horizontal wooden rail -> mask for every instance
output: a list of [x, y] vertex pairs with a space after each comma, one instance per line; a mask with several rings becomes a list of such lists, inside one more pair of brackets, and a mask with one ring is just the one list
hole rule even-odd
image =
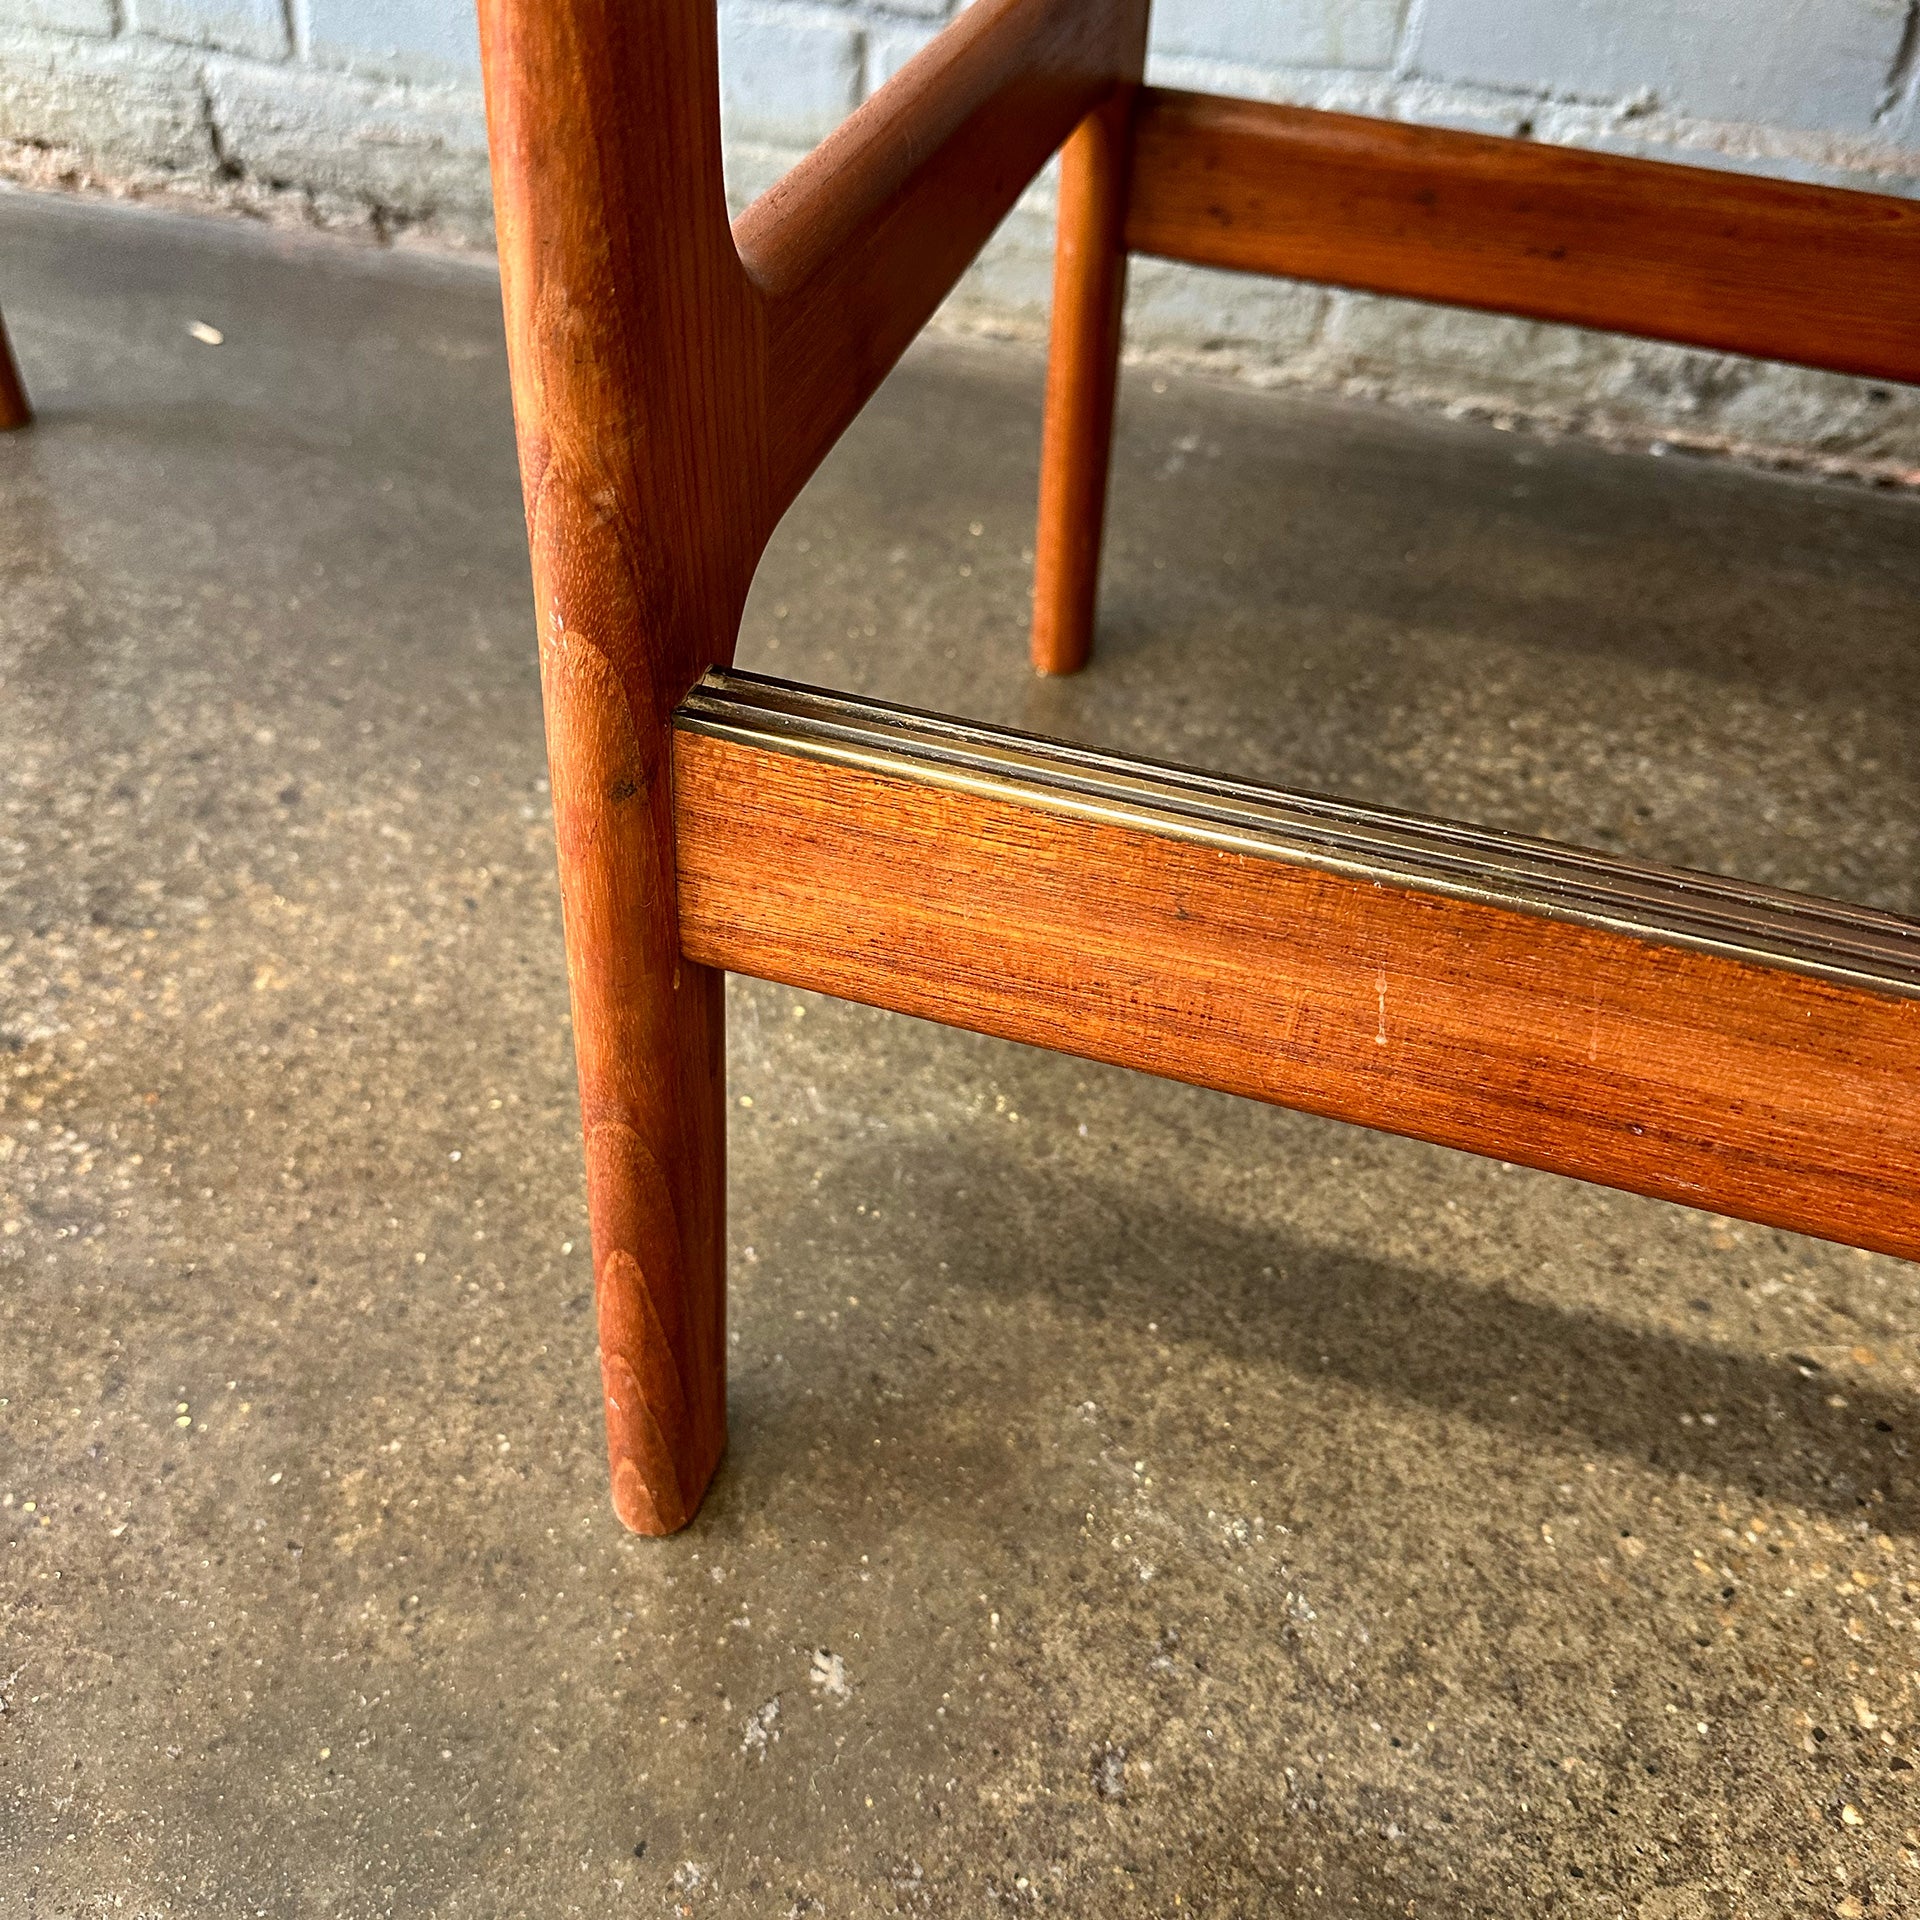
[[1920, 1258], [1920, 923], [1789, 894], [1095, 753], [727, 672], [706, 677], [675, 716], [676, 879], [683, 951], [690, 959], [1891, 1253]]
[[1140, 253], [1592, 327], [1898, 381], [1920, 381], [1920, 201], [1332, 113], [1147, 88], [1137, 110], [1126, 243]]

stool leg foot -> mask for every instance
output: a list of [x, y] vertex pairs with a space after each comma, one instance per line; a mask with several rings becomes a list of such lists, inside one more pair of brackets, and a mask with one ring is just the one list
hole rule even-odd
[[1084, 666], [1091, 652], [1121, 333], [1125, 275], [1124, 227], [1131, 117], [1136, 88], [1129, 83], [1082, 123], [1062, 149], [1051, 335], [1042, 450], [1032, 637], [1032, 663], [1042, 674], [1068, 674]]
[[5, 331], [4, 322], [0, 320], [0, 432], [27, 426], [32, 421], [32, 410]]

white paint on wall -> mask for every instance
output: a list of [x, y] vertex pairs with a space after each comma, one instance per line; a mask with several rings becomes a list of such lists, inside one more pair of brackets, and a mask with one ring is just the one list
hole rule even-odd
[[302, 52], [313, 64], [403, 80], [448, 80], [478, 87], [480, 59], [476, 8], [443, 0], [296, 0], [292, 13]]
[[1906, 0], [1684, 0], [1684, 4], [1650, 4], [1648, 0], [1428, 0], [1411, 51], [1414, 70], [1442, 79], [1587, 102], [1633, 101], [1715, 120], [1857, 134], [1872, 133], [1912, 15]]
[[112, 35], [117, 30], [118, 20], [113, 0], [11, 0], [11, 4], [0, 9], [0, 32], [8, 20], [19, 26], [106, 36]]
[[224, 50], [267, 60], [281, 60], [291, 51], [292, 37], [283, 0], [126, 0], [125, 19], [130, 32], [198, 47]]
[[862, 98], [865, 56], [863, 23], [840, 8], [784, 4], [743, 4], [729, 0], [721, 8], [721, 92], [724, 124], [733, 138], [790, 143], [803, 150], [830, 132]]
[[[1920, 0], [1157, 0], [1149, 72], [1156, 81], [1920, 196]], [[475, 22], [470, 0], [0, 0], [0, 171], [32, 183], [175, 194], [379, 236], [486, 246], [490, 224]], [[1866, 469], [1920, 471], [1920, 393], [1541, 326], [1142, 261], [1131, 276], [1130, 351], [1178, 357], [1247, 379], [1298, 381], [1426, 403], [1533, 414], [1574, 426], [1799, 452]], [[729, 191], [744, 203], [910, 59], [953, 13], [956, 0], [719, 0]], [[1036, 335], [1044, 324], [1050, 277], [1051, 173], [1028, 193], [947, 307], [948, 322]]]
[[1152, 44], [1158, 53], [1264, 68], [1382, 68], [1393, 64], [1400, 37], [1407, 0], [1304, 0], [1276, 5], [1270, 0], [1157, 0], [1152, 17]]

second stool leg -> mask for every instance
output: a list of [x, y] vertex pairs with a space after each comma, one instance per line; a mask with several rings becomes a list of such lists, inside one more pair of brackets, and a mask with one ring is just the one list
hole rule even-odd
[[1062, 149], [1051, 336], [1042, 449], [1032, 637], [1032, 663], [1042, 674], [1068, 674], [1084, 666], [1091, 652], [1122, 322], [1126, 262], [1124, 232], [1131, 115], [1136, 89], [1127, 84], [1079, 126]]

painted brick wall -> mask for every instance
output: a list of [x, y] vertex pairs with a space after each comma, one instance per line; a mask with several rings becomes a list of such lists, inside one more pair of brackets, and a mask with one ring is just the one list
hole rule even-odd
[[[1920, 0], [1284, 0], [1157, 0], [1151, 76], [1172, 83], [1920, 195]], [[0, 0], [0, 171], [29, 184], [177, 195], [414, 242], [487, 245], [489, 226], [476, 36], [467, 0]], [[1730, 444], [1878, 471], [1920, 471], [1920, 394], [1522, 323], [1151, 263], [1135, 264], [1129, 349], [1255, 379], [1297, 381], [1427, 404], [1540, 417], [1598, 432]], [[737, 200], [758, 191], [937, 32], [957, 0], [720, 0], [729, 179]], [[1031, 191], [948, 308], [948, 323], [1032, 335], [1045, 324], [1051, 183]]]

